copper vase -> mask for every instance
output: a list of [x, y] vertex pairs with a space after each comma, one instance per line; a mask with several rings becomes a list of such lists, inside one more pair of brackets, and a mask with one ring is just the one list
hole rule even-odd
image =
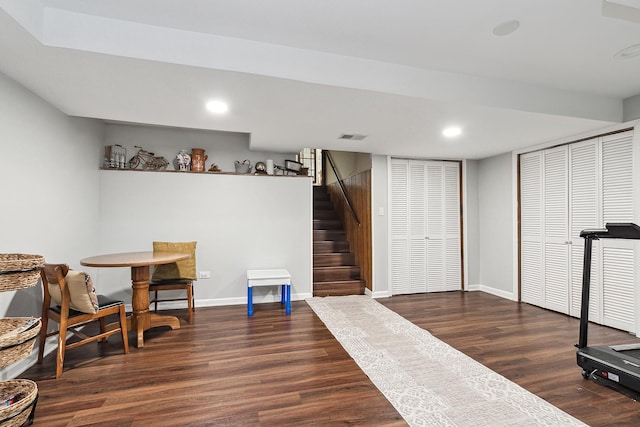
[[205, 171], [205, 164], [208, 157], [205, 153], [205, 150], [200, 148], [193, 148], [191, 155], [191, 170], [195, 172], [201, 172]]

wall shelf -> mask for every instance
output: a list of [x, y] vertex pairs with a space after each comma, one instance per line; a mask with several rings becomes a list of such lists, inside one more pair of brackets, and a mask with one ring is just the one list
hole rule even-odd
[[223, 171], [219, 172], [212, 172], [206, 171], [200, 172], [190, 171], [168, 170], [159, 170], [137, 169], [132, 169], [124, 168], [126, 169], [111, 168], [101, 167], [100, 170], [104, 170], [120, 172], [124, 172], [128, 171], [133, 172], [141, 172], [164, 173], [190, 174], [203, 175], [227, 175], [250, 176], [268, 177], [285, 178], [312, 178], [305, 175], [272, 175], [257, 173], [247, 173], [247, 174], [232, 172]]

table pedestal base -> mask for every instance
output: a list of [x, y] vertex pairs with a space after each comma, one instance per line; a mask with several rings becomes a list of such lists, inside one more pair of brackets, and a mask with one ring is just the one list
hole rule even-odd
[[174, 316], [155, 314], [157, 313], [148, 313], [147, 316], [142, 315], [137, 317], [131, 316], [127, 317], [127, 325], [129, 331], [136, 331], [137, 338], [136, 343], [136, 348], [143, 348], [144, 344], [143, 334], [145, 330], [156, 327], [163, 326], [168, 326], [172, 329], [180, 329], [180, 320]]
[[162, 315], [155, 313], [150, 313], [149, 308], [149, 266], [142, 266], [138, 267], [134, 266], [132, 269], [132, 286], [133, 290], [132, 301], [132, 305], [133, 311], [131, 316], [127, 319], [129, 330], [136, 331], [137, 338], [136, 345], [137, 348], [143, 348], [144, 344], [144, 339], [143, 337], [144, 331], [153, 327], [164, 326], [168, 326], [172, 329], [180, 329], [180, 322], [178, 318], [174, 316]]

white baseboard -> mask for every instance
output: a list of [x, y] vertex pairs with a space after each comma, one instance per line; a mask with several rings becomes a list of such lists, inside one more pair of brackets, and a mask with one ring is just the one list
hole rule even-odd
[[365, 288], [365, 295], [369, 296], [375, 299], [380, 298], [388, 298], [392, 296], [389, 291], [385, 291], [373, 292], [367, 288]]
[[[210, 307], [236, 305], [247, 305], [247, 297], [235, 297], [233, 298], [196, 299], [195, 304], [196, 307]], [[158, 302], [158, 310], [181, 309], [187, 309], [187, 301], [168, 301], [166, 302]], [[274, 293], [263, 295], [254, 295], [253, 300], [253, 304], [280, 302], [280, 296]], [[293, 301], [302, 301], [313, 296], [311, 293], [301, 293], [293, 294], [292, 292], [291, 299]], [[132, 311], [131, 305], [127, 304], [126, 308], [128, 312]]]
[[476, 284], [478, 285], [470, 285], [468, 288], [469, 291], [480, 291], [484, 292], [503, 298], [513, 301], [517, 301], [517, 297], [514, 296], [513, 293], [494, 288], [488, 286], [482, 285]]

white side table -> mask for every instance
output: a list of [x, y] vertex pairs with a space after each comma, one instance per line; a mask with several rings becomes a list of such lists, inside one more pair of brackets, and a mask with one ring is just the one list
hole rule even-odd
[[291, 314], [291, 274], [285, 269], [265, 269], [263, 270], [247, 270], [248, 302], [248, 316], [253, 316], [253, 304], [252, 300], [253, 294], [253, 287], [260, 286], [281, 286], [281, 303], [285, 303], [285, 314]]

